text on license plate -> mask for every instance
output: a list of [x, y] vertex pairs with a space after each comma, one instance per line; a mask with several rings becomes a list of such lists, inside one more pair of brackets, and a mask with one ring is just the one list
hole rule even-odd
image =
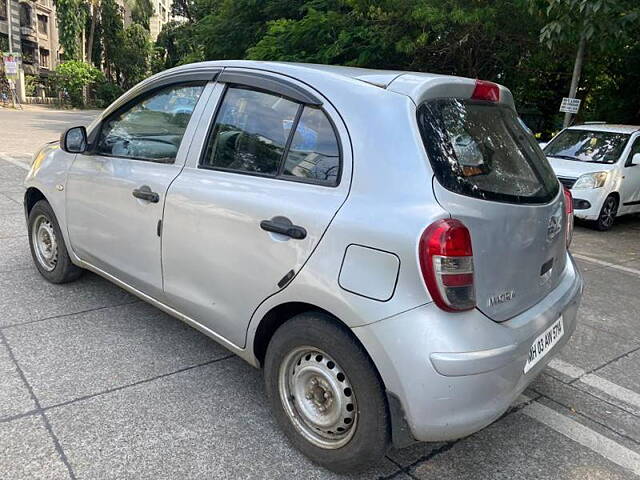
[[562, 337], [564, 333], [564, 329], [562, 317], [561, 317], [549, 327], [540, 335], [536, 339], [529, 350], [527, 361], [524, 367], [524, 373], [526, 373], [538, 363], [552, 348]]

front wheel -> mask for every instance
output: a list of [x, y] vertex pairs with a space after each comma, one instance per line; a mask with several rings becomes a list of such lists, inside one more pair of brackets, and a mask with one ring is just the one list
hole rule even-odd
[[610, 230], [613, 225], [615, 219], [617, 214], [618, 206], [618, 200], [615, 196], [611, 195], [605, 199], [598, 218], [596, 221], [595, 226], [597, 230], [604, 231]]
[[311, 312], [295, 316], [278, 329], [269, 343], [265, 361], [265, 379], [266, 389], [276, 420], [294, 446], [315, 462], [335, 472], [345, 473], [358, 471], [370, 466], [385, 454], [390, 440], [389, 420], [384, 389], [374, 366], [365, 351], [346, 329], [324, 314]]
[[33, 207], [29, 213], [28, 220], [29, 241], [31, 252], [35, 265], [42, 276], [51, 283], [64, 283], [76, 280], [84, 271], [72, 263], [67, 251], [63, 236], [52, 208], [46, 200], [40, 200]]

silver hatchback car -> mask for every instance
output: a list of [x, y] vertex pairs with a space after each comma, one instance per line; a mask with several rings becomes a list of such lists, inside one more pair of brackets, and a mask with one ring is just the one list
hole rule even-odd
[[275, 417], [292, 443], [314, 461], [337, 472], [360, 470], [383, 455], [390, 445], [403, 446], [415, 441], [446, 441], [469, 435], [499, 418], [574, 332], [583, 280], [568, 250], [573, 222], [571, 195], [563, 190], [536, 142], [519, 122], [509, 90], [493, 83], [450, 76], [300, 64], [224, 61], [187, 65], [155, 75], [126, 93], [88, 127], [69, 128], [58, 143], [48, 144], [36, 155], [26, 181], [25, 207], [32, 253], [40, 273], [54, 284], [75, 280], [85, 268], [98, 274], [196, 328], [264, 371], [266, 389]]

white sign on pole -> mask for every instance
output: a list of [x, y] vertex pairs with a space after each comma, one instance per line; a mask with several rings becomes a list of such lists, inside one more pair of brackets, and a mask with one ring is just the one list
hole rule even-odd
[[582, 100], [575, 98], [563, 97], [559, 111], [562, 112], [574, 114], [577, 114]]

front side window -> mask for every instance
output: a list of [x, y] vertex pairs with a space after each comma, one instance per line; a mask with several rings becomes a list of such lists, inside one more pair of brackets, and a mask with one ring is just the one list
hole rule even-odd
[[176, 85], [167, 87], [148, 95], [128, 108], [111, 116], [102, 126], [96, 148], [97, 154], [168, 163], [174, 162], [184, 134], [191, 116], [204, 87], [204, 83]]
[[634, 155], [639, 154], [640, 152], [640, 137], [637, 137], [632, 147], [626, 162], [624, 166], [632, 166], [632, 162]]
[[337, 138], [332, 125], [323, 111], [316, 107], [301, 104], [276, 94], [242, 87], [231, 86], [227, 89], [207, 143], [200, 166], [207, 168], [333, 185], [338, 183], [340, 171], [340, 156]]
[[544, 151], [547, 156], [569, 160], [596, 163], [613, 164], [618, 160], [629, 138], [629, 134], [572, 129], [568, 129], [563, 131], [556, 137], [545, 147]]
[[510, 108], [496, 104], [451, 98], [429, 101], [418, 108], [418, 122], [422, 138], [436, 177], [441, 185], [450, 190], [467, 196], [510, 203], [545, 203], [553, 199], [558, 193], [559, 185], [553, 171], [531, 135], [523, 128], [515, 112]]

